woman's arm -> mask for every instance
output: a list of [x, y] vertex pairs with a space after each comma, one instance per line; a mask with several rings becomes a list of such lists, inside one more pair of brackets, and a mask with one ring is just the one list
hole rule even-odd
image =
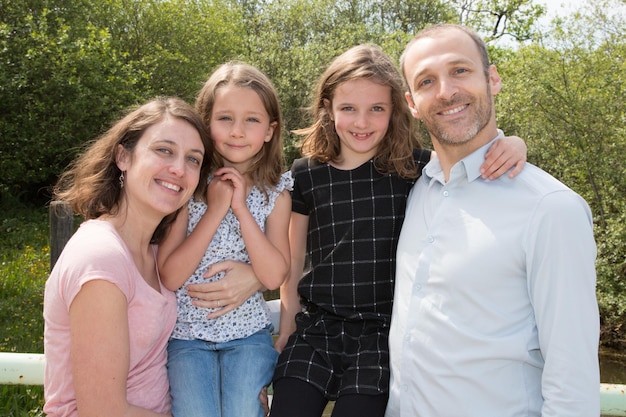
[[134, 406], [127, 402], [126, 388], [130, 358], [129, 334], [126, 297], [113, 283], [102, 280], [93, 280], [83, 285], [70, 306], [71, 353], [72, 372], [79, 417], [100, 417], [104, 415], [111, 417], [172, 417]]
[[187, 285], [188, 295], [193, 298], [193, 305], [206, 308], [220, 308], [209, 315], [208, 318], [215, 318], [223, 315], [236, 308], [248, 299], [256, 292], [266, 290], [255, 275], [251, 265], [243, 262], [228, 260], [211, 265], [204, 275], [205, 277], [209, 277], [221, 272], [225, 273], [224, 277], [218, 281]]
[[232, 194], [232, 187], [227, 183], [213, 179], [207, 187], [207, 209], [192, 232], [187, 237], [187, 227], [189, 214], [187, 205], [183, 208], [165, 238], [159, 245], [157, 261], [162, 281], [166, 288], [173, 290], [179, 289], [195, 271], [206, 251], [220, 223], [228, 211]]
[[289, 237], [291, 253], [291, 266], [290, 273], [287, 279], [280, 287], [281, 312], [280, 317], [279, 335], [275, 343], [275, 348], [280, 352], [284, 347], [290, 335], [296, 330], [295, 317], [297, 313], [301, 311], [300, 301], [297, 289], [298, 285], [303, 273], [306, 254], [306, 242], [308, 229], [309, 217], [298, 213], [292, 212], [289, 228]]

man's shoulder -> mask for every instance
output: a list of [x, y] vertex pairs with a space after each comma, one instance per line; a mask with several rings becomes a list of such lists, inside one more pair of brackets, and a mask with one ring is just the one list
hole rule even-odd
[[551, 174], [532, 164], [526, 164], [520, 175], [510, 181], [519, 189], [523, 188], [526, 192], [531, 194], [536, 200], [541, 201], [541, 206], [546, 210], [553, 210], [556, 212], [575, 206], [580, 206], [585, 212], [590, 213], [589, 205], [583, 197]]
[[551, 174], [536, 166], [530, 163], [527, 163], [521, 173], [516, 178], [512, 179], [512, 183], [514, 184], [518, 183], [519, 186], [527, 187], [531, 190], [539, 194], [547, 194], [559, 191], [573, 191], [564, 183]]

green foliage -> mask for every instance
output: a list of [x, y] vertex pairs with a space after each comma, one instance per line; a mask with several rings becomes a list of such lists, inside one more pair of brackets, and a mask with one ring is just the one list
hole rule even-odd
[[[14, 200], [9, 196], [2, 194], [0, 204], [0, 278], [0, 351], [17, 352], [43, 352], [43, 324], [42, 309], [44, 284], [49, 272], [50, 258], [48, 242], [48, 220], [46, 210], [29, 208]], [[43, 386], [0, 386], [0, 415], [14, 417], [43, 416]]]
[[12, 21], [4, 20], [0, 26], [0, 130], [2, 137], [0, 144], [0, 170], [4, 173], [0, 181], [16, 194], [40, 190], [31, 188], [48, 185], [69, 161], [75, 147], [98, 133], [111, 112], [132, 101], [129, 87], [133, 79], [125, 67], [120, 64], [117, 52], [111, 48], [107, 32], [86, 22], [80, 37], [74, 37], [75, 31], [63, 15], [45, 8], [35, 11], [26, 9]]
[[[298, 156], [295, 137], [288, 132], [308, 124], [308, 115], [303, 109], [309, 105], [312, 87], [326, 63], [349, 47], [364, 42], [378, 43], [396, 60], [411, 35], [428, 23], [466, 19], [479, 28], [487, 27], [485, 6], [507, 23], [507, 31], [518, 38], [525, 38], [539, 9], [528, 7], [528, 0], [482, 0], [478, 3], [435, 0], [312, 0], [132, 0], [78, 0], [71, 2], [56, 0], [0, 0], [0, 168], [4, 174], [0, 184], [25, 200], [42, 202], [48, 199], [47, 191], [84, 142], [97, 136], [126, 108], [156, 95], [175, 95], [191, 102], [210, 72], [226, 60], [241, 59], [256, 65], [272, 77], [281, 95], [286, 122], [286, 148], [289, 161]], [[474, 3], [483, 9], [468, 9]]]
[[43, 386], [18, 386], [2, 385], [0, 388], [0, 416], [7, 417], [43, 417]]
[[41, 315], [43, 298], [43, 287], [49, 271], [50, 261], [48, 216], [44, 210], [30, 208], [2, 193], [0, 208], [0, 329], [0, 351], [35, 352], [43, 352], [43, 323]]
[[103, 2], [95, 2], [93, 7], [99, 26], [106, 28], [111, 33], [112, 43], [115, 49], [124, 53], [125, 59], [124, 65], [133, 68], [138, 80], [135, 88], [142, 100], [157, 95], [174, 95], [189, 101], [193, 100], [202, 83], [215, 66], [240, 54], [243, 48], [244, 39], [240, 35], [243, 31], [241, 10], [227, 1], [199, 1], [177, 0], [162, 1], [158, 0], [139, 0], [130, 2], [122, 0], [107, 0]]
[[3, 173], [0, 183], [16, 195], [25, 195], [28, 200], [39, 195], [39, 202], [48, 197], [45, 190], [72, 159], [82, 143], [95, 137], [127, 107], [156, 95], [176, 95], [191, 101], [213, 66], [240, 52], [243, 39], [236, 34], [242, 33], [239, 13], [222, 2], [205, 3], [180, 0], [165, 1], [151, 0], [127, 2], [118, 0], [69, 2], [42, 1], [35, 4], [3, 0], [0, 9], [4, 11], [0, 26], [0, 169]]
[[533, 26], [545, 11], [544, 7], [531, 0], [452, 0], [453, 3], [459, 4], [459, 22], [476, 30], [488, 41], [506, 37], [519, 41], [524, 41], [533, 39], [537, 36]]

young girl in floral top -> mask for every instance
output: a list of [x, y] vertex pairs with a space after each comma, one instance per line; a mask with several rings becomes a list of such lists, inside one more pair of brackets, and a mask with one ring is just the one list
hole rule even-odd
[[209, 128], [214, 147], [214, 158], [205, 201], [192, 199], [160, 246], [158, 259], [164, 285], [177, 292], [178, 318], [168, 348], [168, 373], [171, 386], [173, 416], [220, 417], [264, 416], [258, 393], [270, 382], [278, 353], [273, 346], [269, 312], [260, 290], [237, 308], [215, 319], [209, 314], [221, 307], [218, 299], [213, 309], [198, 307], [187, 293], [186, 285], [202, 282], [219, 280], [224, 275], [204, 276], [210, 264], [226, 260], [248, 262], [261, 283], [268, 289], [278, 288], [286, 278], [290, 262], [288, 235], [291, 201], [289, 193], [293, 183], [290, 172], [283, 172], [282, 122], [278, 96], [270, 80], [257, 69], [246, 64], [230, 62], [221, 66], [211, 75], [200, 92], [196, 102], [196, 108]]

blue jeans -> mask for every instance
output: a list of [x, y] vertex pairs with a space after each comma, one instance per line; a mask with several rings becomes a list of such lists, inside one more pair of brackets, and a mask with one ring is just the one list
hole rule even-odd
[[271, 381], [278, 354], [273, 345], [273, 340], [269, 330], [271, 326], [245, 338], [222, 343], [217, 343], [198, 340], [187, 340], [171, 339], [168, 345], [168, 374], [170, 382], [172, 399], [172, 413], [174, 417], [264, 417], [264, 411], [258, 398], [262, 388], [268, 385]]

